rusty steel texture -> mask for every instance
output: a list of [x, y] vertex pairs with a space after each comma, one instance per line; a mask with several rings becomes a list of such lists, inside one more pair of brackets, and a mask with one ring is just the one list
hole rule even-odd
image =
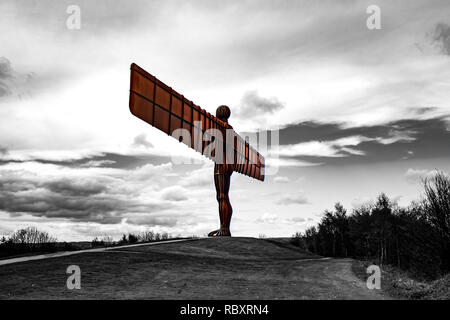
[[[132, 114], [171, 136], [175, 129], [184, 128], [190, 132], [193, 140], [194, 138], [193, 130], [199, 130], [203, 135], [206, 130], [213, 128], [220, 130], [233, 129], [229, 124], [212, 115], [189, 100], [135, 64], [131, 64], [131, 71], [130, 100], [130, 110]], [[236, 166], [235, 171], [262, 181], [264, 180], [264, 167], [265, 169], [264, 157], [261, 155], [240, 136], [234, 132], [236, 138], [234, 142], [234, 157]], [[205, 155], [204, 151], [209, 142], [199, 143], [194, 149], [194, 140], [188, 146]], [[194, 121], [201, 121], [201, 127], [194, 126]]]
[[[189, 100], [140, 67], [131, 63], [130, 98], [129, 105], [131, 113], [137, 117], [171, 136], [176, 129], [185, 129], [190, 133], [191, 141], [181, 139], [179, 140], [198, 152], [215, 161], [214, 176], [221, 224], [221, 228], [208, 234], [212, 236], [231, 236], [229, 229], [232, 211], [228, 196], [231, 174], [235, 171], [264, 182], [265, 164], [264, 157], [257, 152], [248, 142], [238, 135], [228, 123], [228, 119], [231, 113], [227, 106], [219, 106], [215, 117]], [[207, 147], [212, 143], [223, 147], [222, 156], [218, 156], [214, 153], [208, 154]], [[222, 133], [220, 136], [210, 137], [208, 129], [215, 129]], [[207, 141], [203, 141], [203, 136], [208, 137]], [[220, 148], [215, 148], [215, 152], [220, 152]], [[231, 156], [226, 152], [232, 152]], [[231, 136], [226, 134], [232, 132]]]

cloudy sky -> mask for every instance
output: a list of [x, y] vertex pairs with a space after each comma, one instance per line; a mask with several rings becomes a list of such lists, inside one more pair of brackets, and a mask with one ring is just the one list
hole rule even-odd
[[[435, 169], [450, 172], [450, 6], [449, 0], [373, 1], [175, 1], [1, 0], [0, 12], [0, 235], [7, 235], [19, 227], [34, 226], [48, 231], [62, 240], [90, 240], [96, 236], [111, 235], [117, 238], [123, 233], [151, 229], [183, 235], [204, 235], [218, 226], [218, 213], [213, 182], [212, 163], [131, 115], [128, 108], [130, 63], [135, 62], [211, 113], [221, 104], [230, 105], [232, 112], [230, 122], [238, 132], [278, 132], [280, 145], [265, 154], [275, 173], [263, 183], [238, 174], [233, 174], [230, 194], [234, 212], [231, 228], [235, 236], [289, 236], [318, 222], [323, 211], [339, 200], [349, 209], [368, 202], [383, 191], [403, 205], [420, 197], [420, 180]], [[377, 5], [381, 11], [381, 29], [368, 29], [368, 5]], [[66, 26], [72, 12], [67, 13], [68, 5], [77, 5], [81, 11], [81, 28], [73, 30]], [[192, 164], [179, 164], [173, 156], [193, 159]]]

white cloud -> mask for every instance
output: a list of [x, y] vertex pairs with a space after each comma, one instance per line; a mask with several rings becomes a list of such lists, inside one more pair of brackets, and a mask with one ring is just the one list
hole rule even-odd
[[288, 194], [283, 196], [276, 201], [277, 204], [284, 205], [298, 204], [302, 205], [304, 204], [308, 204], [309, 202], [307, 198], [304, 194], [300, 193], [296, 193], [298, 194]]
[[276, 183], [286, 183], [290, 182], [290, 179], [288, 177], [282, 176], [277, 176], [275, 177], [274, 177], [273, 181]]
[[275, 225], [284, 224], [290, 225], [301, 224], [307, 221], [305, 218], [299, 217], [285, 218], [281, 218], [276, 214], [265, 212], [259, 218], [255, 220], [258, 223], [262, 223]]
[[272, 224], [278, 222], [279, 217], [277, 216], [279, 215], [275, 214], [266, 212], [262, 214], [256, 221], [257, 222], [267, 223]]
[[329, 157], [339, 157], [343, 156], [332, 144], [324, 142], [316, 141], [310, 141], [291, 145], [281, 146], [279, 148], [279, 155], [284, 156], [306, 156]]
[[94, 157], [103, 155], [103, 152], [95, 150], [86, 149], [70, 150], [58, 149], [60, 150], [41, 150], [23, 149], [21, 150], [9, 150], [8, 153], [2, 156], [1, 159], [5, 161], [32, 161], [36, 160], [55, 161], [71, 161]]
[[366, 154], [364, 151], [354, 148], [364, 142], [375, 142], [386, 145], [398, 142], [410, 142], [416, 140], [413, 136], [416, 132], [412, 131], [391, 130], [388, 137], [381, 137], [371, 138], [359, 135], [340, 138], [335, 140], [325, 141], [312, 141], [297, 143], [299, 144], [282, 145], [275, 149], [271, 150], [271, 153], [275, 153], [281, 156], [304, 156], [327, 157], [345, 157], [349, 155], [358, 155], [362, 156]]
[[374, 202], [374, 200], [372, 198], [368, 197], [363, 197], [361, 198], [356, 198], [352, 200], [351, 204], [354, 209], [361, 208], [359, 207], [364, 207], [372, 205]]
[[181, 201], [188, 200], [187, 194], [187, 190], [184, 188], [180, 186], [171, 186], [164, 189], [160, 192], [164, 200], [177, 201], [175, 202]]
[[278, 172], [279, 167], [304, 167], [317, 166], [322, 164], [323, 163], [312, 162], [301, 160], [284, 158], [271, 156], [269, 153], [269, 157], [265, 159], [266, 161], [266, 175], [275, 174]]
[[187, 172], [183, 175], [180, 178], [179, 184], [185, 187], [190, 188], [198, 186], [206, 186], [211, 187], [214, 181], [213, 170], [214, 166], [212, 162], [207, 162], [199, 169], [191, 170]]
[[361, 151], [349, 148], [349, 146], [356, 146], [363, 142], [374, 140], [363, 136], [351, 136], [349, 137], [342, 138], [331, 141], [312, 141], [297, 143], [299, 144], [283, 145], [279, 146], [278, 153], [279, 155], [284, 156], [305, 156], [328, 157], [343, 157], [348, 156], [341, 151], [346, 151], [355, 154], [361, 153]]
[[84, 163], [80, 166], [82, 167], [98, 167], [111, 165], [116, 163], [116, 161], [110, 160], [91, 160]]
[[381, 137], [376, 138], [376, 141], [380, 143], [385, 145], [392, 144], [398, 142], [411, 142], [416, 140], [417, 139], [413, 136], [417, 134], [417, 132], [408, 130], [408, 131], [391, 130], [389, 137], [385, 138], [379, 138]]
[[415, 184], [420, 183], [425, 179], [429, 179], [434, 177], [434, 176], [440, 171], [435, 169], [431, 170], [423, 169], [416, 169], [410, 168], [406, 171], [405, 175], [408, 182], [411, 183]]

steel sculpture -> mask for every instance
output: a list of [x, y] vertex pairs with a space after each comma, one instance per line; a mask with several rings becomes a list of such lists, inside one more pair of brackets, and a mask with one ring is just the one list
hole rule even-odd
[[220, 229], [210, 232], [208, 236], [231, 236], [230, 229], [230, 223], [232, 215], [232, 209], [229, 198], [230, 179], [233, 172], [235, 171], [264, 182], [265, 161], [263, 157], [246, 141], [236, 133], [228, 122], [231, 112], [229, 108], [223, 105], [218, 107], [214, 116], [193, 103], [146, 71], [133, 63], [131, 67], [130, 94], [129, 106], [132, 114], [169, 135], [177, 139], [215, 162], [214, 169], [214, 180], [219, 208]]

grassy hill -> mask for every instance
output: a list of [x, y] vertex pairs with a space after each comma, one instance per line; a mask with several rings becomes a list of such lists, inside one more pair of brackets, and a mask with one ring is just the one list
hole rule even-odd
[[[0, 267], [0, 299], [18, 298], [27, 299], [223, 299], [377, 299], [389, 298], [381, 292], [367, 289], [364, 282], [352, 273], [352, 259], [332, 259], [326, 260], [301, 250], [284, 239], [226, 238], [195, 239], [183, 242], [125, 248], [115, 248], [107, 252], [88, 253], [52, 259], [25, 262]], [[81, 290], [68, 290], [66, 286], [67, 275], [66, 270], [69, 265], [78, 265], [81, 270]]]

